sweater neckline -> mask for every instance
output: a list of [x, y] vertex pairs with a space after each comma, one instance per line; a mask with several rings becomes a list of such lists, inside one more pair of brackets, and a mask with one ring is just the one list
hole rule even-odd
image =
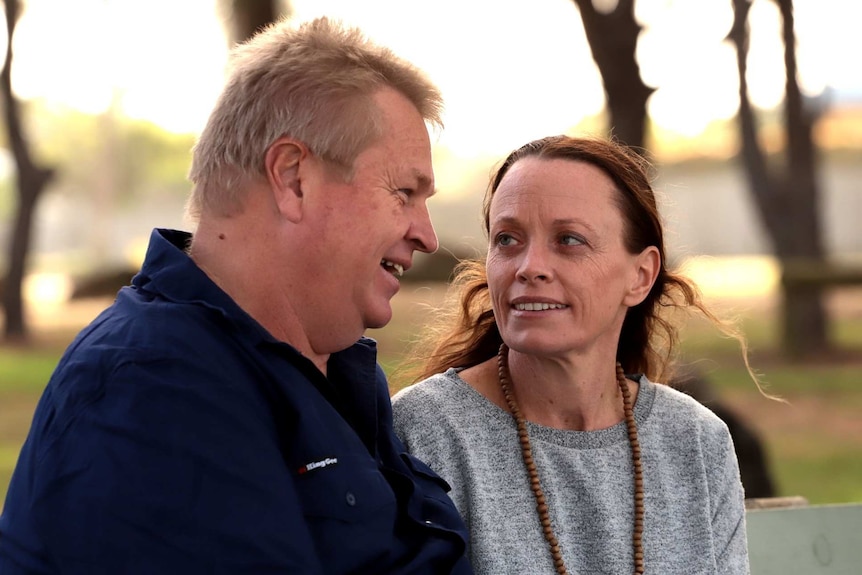
[[[527, 421], [527, 426], [531, 439], [535, 442], [543, 442], [573, 449], [592, 449], [606, 447], [620, 443], [628, 446], [628, 438], [625, 420], [602, 430], [583, 431], [559, 429]], [[443, 375], [458, 387], [469, 403], [472, 411], [481, 412], [490, 417], [494, 425], [514, 429], [515, 425], [512, 415], [483, 395], [459, 376], [460, 368], [450, 368]], [[656, 384], [648, 380], [644, 374], [638, 377], [639, 390], [634, 407], [635, 419], [639, 430], [645, 430], [656, 394]]]

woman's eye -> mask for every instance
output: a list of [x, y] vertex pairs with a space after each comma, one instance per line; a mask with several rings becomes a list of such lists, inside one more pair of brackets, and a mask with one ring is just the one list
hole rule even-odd
[[561, 243], [568, 246], [576, 246], [584, 243], [580, 237], [570, 234], [566, 234], [561, 237]]
[[515, 240], [511, 235], [505, 233], [501, 233], [496, 236], [496, 243], [501, 246], [508, 246], [513, 244]]

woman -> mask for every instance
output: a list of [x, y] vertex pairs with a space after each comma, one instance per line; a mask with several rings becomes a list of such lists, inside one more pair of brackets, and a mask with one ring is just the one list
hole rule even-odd
[[419, 382], [394, 396], [396, 430], [411, 453], [424, 460], [453, 486], [450, 494], [471, 530], [470, 558], [477, 573], [653, 573], [657, 574], [748, 573], [743, 491], [733, 447], [726, 425], [710, 411], [686, 395], [653, 381], [668, 380], [677, 332], [670, 314], [680, 309], [698, 309], [724, 331], [744, 341], [705, 308], [694, 285], [666, 267], [662, 228], [645, 162], [637, 154], [610, 141], [559, 136], [536, 140], [511, 153], [493, 177], [484, 205], [484, 221], [490, 244], [485, 262], [464, 262], [453, 282], [461, 298], [427, 338]]

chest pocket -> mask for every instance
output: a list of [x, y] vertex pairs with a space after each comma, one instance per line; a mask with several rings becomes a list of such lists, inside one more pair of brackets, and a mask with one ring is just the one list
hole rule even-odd
[[384, 478], [371, 461], [359, 460], [349, 457], [339, 457], [337, 462], [301, 473], [296, 479], [296, 489], [300, 499], [307, 526], [311, 533], [319, 557], [327, 558], [327, 570], [334, 572], [347, 572], [357, 569], [359, 565], [373, 565], [384, 561], [391, 551], [392, 536], [395, 530], [396, 507], [395, 496]]
[[[358, 461], [349, 456], [339, 457], [336, 463], [308, 470], [298, 476], [295, 483], [307, 525], [312, 534], [319, 556], [336, 563], [349, 557], [351, 565], [380, 562], [389, 553], [396, 520], [396, 498], [387, 482], [371, 461]], [[341, 572], [341, 567], [347, 566], [328, 565], [335, 572]]]
[[354, 461], [349, 457], [338, 457], [336, 462], [321, 467], [310, 469], [300, 474], [296, 481], [296, 485], [305, 516], [309, 518], [334, 519], [348, 523], [367, 522], [369, 516], [382, 515], [392, 524], [395, 516], [395, 497], [390, 487], [383, 476], [375, 466]]

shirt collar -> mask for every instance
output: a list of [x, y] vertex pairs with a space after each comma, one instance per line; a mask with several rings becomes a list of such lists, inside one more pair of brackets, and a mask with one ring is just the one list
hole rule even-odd
[[[292, 346], [276, 339], [252, 317], [236, 304], [233, 299], [217, 285], [196, 265], [187, 252], [193, 235], [185, 231], [157, 228], [152, 231], [142, 270], [132, 279], [132, 285], [141, 291], [153, 293], [172, 302], [202, 305], [218, 311], [256, 344], [262, 343], [288, 347], [301, 356]], [[329, 364], [348, 373], [352, 372], [360, 364], [365, 378], [372, 374], [376, 364], [376, 341], [370, 338], [363, 337], [348, 349], [332, 354]]]

